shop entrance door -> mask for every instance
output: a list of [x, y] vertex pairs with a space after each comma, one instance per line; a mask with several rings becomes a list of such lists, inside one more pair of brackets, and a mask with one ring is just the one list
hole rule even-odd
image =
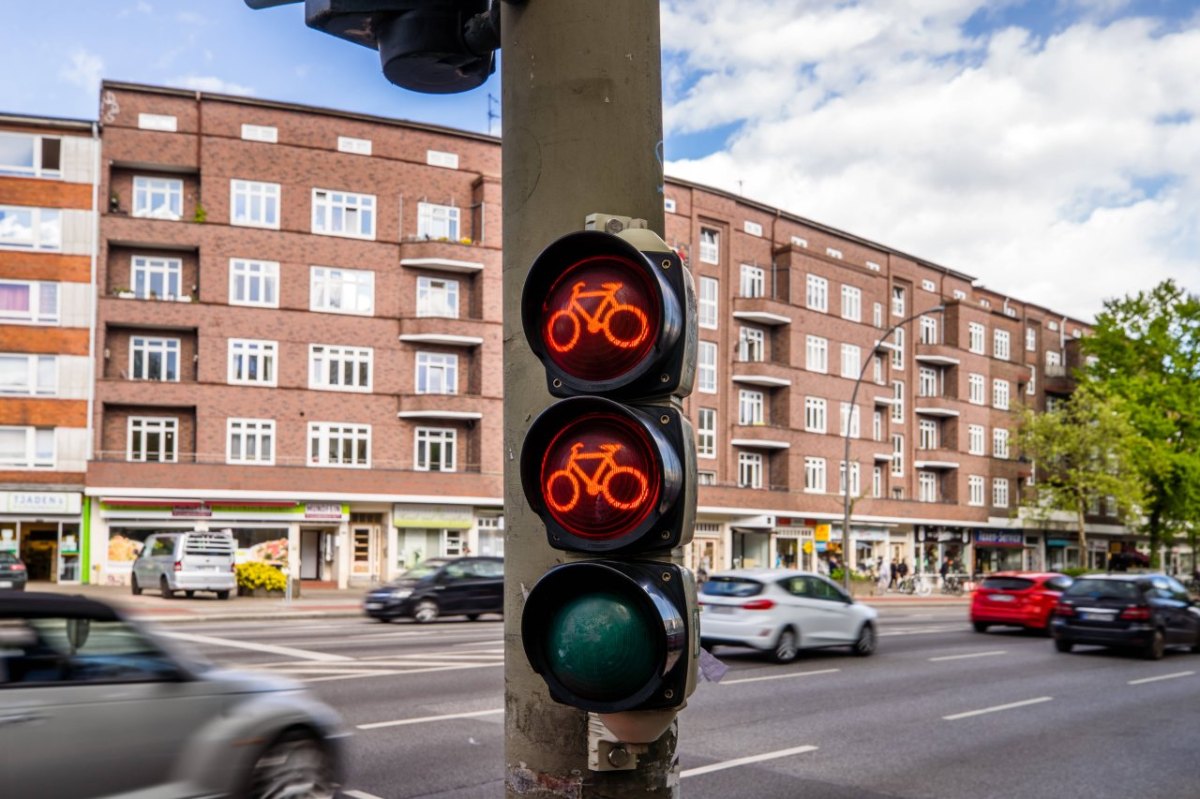
[[380, 558], [383, 547], [382, 536], [382, 516], [378, 514], [351, 514], [350, 536], [352, 549], [351, 580], [370, 580], [382, 577], [380, 566]]
[[320, 546], [321, 530], [300, 530], [301, 541], [300, 552], [301, 563], [300, 576], [302, 580], [315, 580], [320, 578], [320, 570], [321, 550]]
[[56, 523], [22, 523], [20, 531], [20, 556], [26, 566], [29, 581], [56, 582], [58, 573], [59, 527]]

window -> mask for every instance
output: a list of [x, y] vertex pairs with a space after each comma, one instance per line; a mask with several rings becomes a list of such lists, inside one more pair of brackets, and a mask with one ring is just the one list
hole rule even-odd
[[745, 362], [762, 362], [765, 358], [765, 335], [763, 330], [749, 327], [740, 327], [739, 332], [739, 360]]
[[792, 245], [799, 247], [808, 248], [808, 241], [804, 238], [799, 236], [791, 235], [791, 241]]
[[765, 296], [765, 270], [759, 267], [743, 264], [740, 270], [740, 297], [755, 298]]
[[322, 345], [310, 345], [310, 371], [309, 388], [370, 392], [372, 383], [371, 377], [373, 354], [372, 348], [362, 348]]
[[229, 339], [229, 359], [228, 382], [233, 384], [276, 386], [276, 378], [277, 342], [264, 340]]
[[739, 425], [764, 425], [764, 397], [763, 392], [743, 389], [739, 391]]
[[1007, 429], [999, 428], [993, 428], [993, 456], [997, 458], [1006, 459], [1009, 457], [1009, 433]]
[[754, 453], [740, 452], [738, 456], [738, 487], [760, 489], [764, 486], [764, 469], [763, 458], [760, 453]]
[[809, 335], [806, 338], [806, 368], [811, 371], [823, 373], [828, 373], [828, 342], [825, 338]]
[[[861, 494], [860, 475], [860, 464], [853, 461], [850, 465], [850, 481], [849, 491], [851, 497], [857, 497]], [[839, 494], [846, 494], [846, 465], [845, 461], [841, 461], [839, 465]]]
[[968, 377], [968, 398], [970, 403], [983, 406], [986, 402], [985, 397], [985, 378], [982, 374], [971, 373]]
[[936, 291], [936, 284], [931, 280], [923, 279], [921, 283], [922, 289], [929, 292], [933, 292]]
[[872, 440], [880, 443], [883, 439], [883, 413], [878, 410], [874, 410], [872, 416]]
[[133, 216], [171, 220], [179, 220], [182, 215], [182, 180], [176, 179], [135, 176], [133, 183]]
[[422, 351], [416, 354], [416, 394], [458, 394], [458, 356], [454, 354]]
[[893, 434], [892, 438], [893, 450], [891, 464], [891, 474], [894, 476], [903, 476], [904, 472], [904, 443], [903, 436], [899, 434]]
[[371, 140], [344, 136], [338, 136], [337, 143], [337, 150], [341, 152], [346, 153], [368, 156], [372, 155], [373, 147]]
[[182, 263], [180, 259], [142, 256], [132, 256], [132, 270], [133, 293], [140, 299], [173, 299], [181, 296]]
[[375, 195], [370, 195], [320, 189], [313, 189], [312, 226], [312, 233], [367, 239], [375, 239]]
[[874, 272], [881, 272], [882, 266], [878, 263], [867, 259], [866, 264], [867, 268]]
[[920, 344], [931, 345], [935, 345], [940, 343], [939, 338], [938, 319], [928, 316], [920, 316], [919, 337]]
[[841, 311], [842, 318], [856, 322], [861, 322], [862, 300], [862, 293], [859, 288], [846, 285], [843, 285], [841, 289], [842, 306]]
[[169, 115], [145, 113], [139, 113], [138, 118], [138, 125], [139, 129], [173, 132], [177, 131], [177, 119], [174, 115]]
[[901, 327], [895, 329], [893, 336], [895, 346], [891, 350], [891, 364], [893, 369], [903, 370], [905, 361], [905, 329]]
[[230, 259], [230, 304], [274, 308], [279, 306], [279, 262], [238, 259]]
[[130, 380], [180, 381], [180, 339], [133, 336], [130, 343]]
[[241, 138], [244, 140], [274, 143], [278, 142], [278, 131], [276, 127], [251, 124], [241, 124]]
[[826, 254], [831, 258], [839, 260], [843, 259], [844, 255], [842, 250], [830, 247], [826, 247]]
[[972, 424], [968, 426], [968, 452], [972, 455], [985, 455], [985, 428], [981, 425]]
[[705, 228], [701, 228], [700, 235], [699, 258], [702, 263], [719, 264], [719, 235], [716, 230]]
[[714, 342], [700, 341], [698, 347], [697, 386], [698, 391], [704, 393], [717, 393], [717, 346]]
[[1031, 396], [1036, 394], [1036, 389], [1037, 367], [1033, 365], [1030, 365], [1030, 378], [1026, 385], [1026, 394]]
[[459, 283], [455, 280], [422, 276], [417, 278], [417, 317], [438, 317], [459, 318]]
[[828, 281], [824, 278], [811, 274], [807, 276], [806, 291], [806, 307], [811, 310], [822, 312], [828, 312]]
[[442, 239], [452, 241], [458, 241], [460, 237], [460, 209], [456, 207], [420, 202], [418, 206], [418, 237], [437, 240]]
[[998, 329], [993, 331], [993, 356], [1002, 360], [1009, 360], [1010, 356], [1010, 337], [1008, 331]]
[[993, 407], [997, 409], [1006, 410], [1009, 408], [1010, 398], [1010, 385], [1008, 381], [1001, 379], [993, 379]]
[[941, 371], [934, 367], [929, 367], [921, 366], [918, 373], [919, 381], [918, 397], [936, 397], [941, 396], [942, 392], [941, 387]]
[[716, 458], [716, 409], [700, 408], [698, 414], [697, 437], [697, 456], [705, 458]]
[[700, 277], [699, 282], [698, 313], [698, 325], [703, 328], [714, 329], [718, 328], [719, 310], [718, 301], [719, 281], [713, 278], [705, 277]]
[[892, 293], [891, 312], [893, 316], [901, 317], [905, 317], [906, 299], [906, 295], [904, 287], [898, 286], [893, 286]]
[[62, 250], [62, 227], [61, 212], [57, 209], [14, 206], [0, 206], [0, 247], [52, 251]]
[[664, 200], [664, 211], [668, 213], [675, 213], [677, 206], [675, 198], [665, 197]]
[[258, 419], [229, 419], [227, 425], [227, 463], [253, 465], [274, 465], [275, 420]]
[[874, 354], [871, 356], [873, 365], [873, 380], [878, 385], [886, 385], [883, 371], [884, 361], [878, 354]]
[[280, 204], [281, 196], [279, 184], [232, 179], [231, 184], [231, 207], [230, 224], [235, 225], [276, 229], [280, 229]]
[[984, 343], [986, 331], [984, 325], [972, 322], [968, 324], [968, 348], [970, 352], [978, 354], [983, 354], [985, 345]]
[[854, 379], [858, 379], [861, 369], [861, 350], [859, 346], [848, 344], [841, 344], [841, 375], [843, 378]]
[[56, 456], [55, 447], [55, 430], [51, 428], [0, 426], [0, 466], [24, 469], [54, 468]]
[[129, 417], [128, 425], [127, 460], [137, 462], [177, 462], [178, 419], [171, 417]]
[[0, 132], [0, 175], [13, 175], [29, 177], [54, 178], [61, 177], [61, 138], [6, 132]]
[[454, 169], [458, 169], [459, 165], [459, 154], [433, 150], [427, 150], [427, 163], [428, 165]]
[[697, 471], [697, 479], [698, 485], [705, 486], [715, 486], [717, 483], [716, 472], [712, 471]]
[[57, 392], [57, 374], [58, 370], [57, 357], [52, 355], [14, 354], [0, 354], [0, 395], [54, 396]]
[[457, 431], [449, 428], [429, 428], [417, 427], [414, 436], [414, 468], [419, 471], [429, 471], [452, 472], [456, 471], [456, 449]]
[[58, 283], [0, 280], [0, 322], [51, 325], [59, 323], [59, 296]]
[[847, 401], [840, 403], [840, 430], [839, 434], [844, 437], [848, 434], [850, 438], [856, 439], [860, 437], [860, 406], [856, 405], [852, 406]]
[[363, 425], [323, 422], [315, 422], [308, 425], [309, 458], [308, 466], [331, 467], [341, 466], [357, 468], [370, 468], [371, 432], [371, 425]]
[[1051, 370], [1062, 365], [1062, 357], [1060, 352], [1056, 350], [1046, 350], [1045, 357], [1047, 372], [1049, 375]]
[[1028, 351], [1036, 351], [1037, 347], [1037, 328], [1030, 326], [1025, 329], [1025, 349]]
[[827, 429], [827, 401], [823, 398], [805, 397], [805, 430], [809, 432], [825, 433]]
[[975, 475], [968, 476], [968, 504], [971, 506], [983, 506], [985, 503], [985, 481], [984, 477]]
[[311, 274], [310, 310], [369, 316], [374, 312], [373, 302], [375, 275], [374, 271], [345, 269], [332, 267], [312, 266]]
[[962, 301], [967, 299], [967, 296], [966, 292], [959, 289], [955, 289], [952, 293], [952, 296], [956, 299]]
[[891, 407], [891, 418], [893, 422], [903, 423], [904, 419], [904, 409], [905, 387], [903, 381], [895, 380], [892, 382], [893, 390], [893, 396], [895, 401]]
[[763, 229], [761, 224], [748, 220], [744, 220], [744, 231], [749, 234], [754, 236], [761, 237], [763, 234]]
[[938, 422], [931, 420], [921, 419], [918, 424], [919, 439], [918, 448], [922, 450], [933, 450], [939, 448], [939, 426]]
[[804, 491], [810, 493], [824, 493], [826, 489], [826, 459], [817, 457], [805, 457], [805, 476]]
[[875, 328], [883, 328], [883, 307], [881, 303], [873, 303], [872, 310], [872, 322]]
[[993, 478], [992, 489], [992, 507], [1003, 508], [1009, 507], [1009, 483], [1008, 479], [1002, 478]]
[[883, 467], [877, 465], [872, 467], [872, 483], [871, 496], [874, 498], [881, 498], [883, 495], [884, 482]]
[[937, 474], [933, 472], [921, 471], [918, 474], [918, 500], [922, 502], [932, 503], [940, 501], [939, 492], [939, 483]]

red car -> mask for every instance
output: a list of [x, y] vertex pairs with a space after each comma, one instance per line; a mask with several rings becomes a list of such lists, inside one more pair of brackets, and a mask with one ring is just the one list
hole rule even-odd
[[1048, 633], [1050, 618], [1061, 594], [1074, 581], [1070, 577], [1057, 573], [1007, 571], [988, 575], [973, 595], [970, 611], [970, 619], [976, 632], [984, 633], [992, 625], [1018, 626]]

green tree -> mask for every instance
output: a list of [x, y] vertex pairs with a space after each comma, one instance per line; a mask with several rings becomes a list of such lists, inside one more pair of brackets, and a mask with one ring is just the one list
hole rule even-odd
[[1170, 543], [1175, 533], [1187, 529], [1194, 539], [1194, 523], [1200, 516], [1200, 298], [1167, 280], [1147, 292], [1107, 301], [1097, 321], [1094, 334], [1083, 341], [1084, 353], [1090, 357], [1083, 376], [1097, 391], [1116, 400], [1140, 436], [1135, 459], [1145, 485], [1144, 524], [1150, 542], [1152, 559], [1157, 562], [1161, 543]]
[[1085, 518], [1090, 501], [1109, 496], [1115, 500], [1118, 516], [1123, 520], [1136, 518], [1143, 500], [1143, 484], [1135, 463], [1138, 440], [1136, 432], [1116, 401], [1104, 397], [1085, 386], [1077, 389], [1067, 401], [1041, 414], [1025, 406], [1020, 409], [1015, 441], [1018, 452], [1034, 463], [1036, 474], [1034, 489], [1021, 497], [1021, 505], [1036, 519], [1046, 520], [1055, 510], [1073, 515], [1081, 552], [1087, 553]]

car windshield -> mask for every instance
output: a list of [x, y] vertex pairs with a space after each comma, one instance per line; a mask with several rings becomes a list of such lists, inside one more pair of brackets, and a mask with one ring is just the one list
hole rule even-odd
[[10, 564], [15, 563], [19, 560], [11, 553], [6, 551], [4, 552], [0, 552], [0, 564]]
[[435, 574], [449, 562], [442, 559], [431, 559], [422, 562], [402, 574], [401, 578], [406, 580], [411, 579], [421, 579]]
[[1082, 578], [1076, 581], [1067, 589], [1064, 595], [1071, 597], [1084, 597], [1096, 599], [1138, 600], [1139, 592], [1135, 582], [1123, 580], [1093, 579]]
[[763, 589], [763, 584], [755, 580], [737, 577], [713, 576], [703, 584], [701, 591], [704, 595], [736, 597], [747, 597], [759, 594]]
[[1025, 590], [1029, 588], [1033, 585], [1033, 581], [1025, 578], [1011, 577], [989, 577], [984, 580], [982, 584], [982, 588], [996, 590], [1016, 591]]

